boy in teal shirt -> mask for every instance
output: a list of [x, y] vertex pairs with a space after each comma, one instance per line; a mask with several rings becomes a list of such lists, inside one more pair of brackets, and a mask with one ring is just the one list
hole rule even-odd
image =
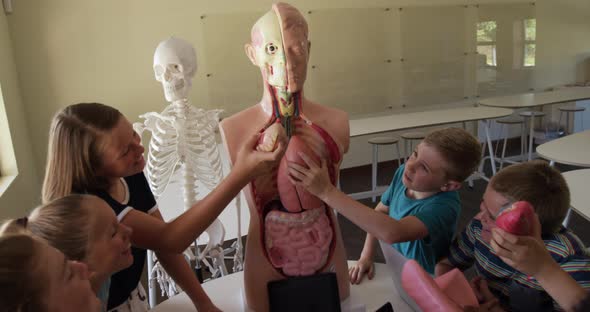
[[349, 269], [351, 283], [358, 284], [366, 273], [370, 279], [374, 276], [373, 257], [376, 242], [375, 238], [391, 244], [405, 256], [419, 262], [429, 273], [434, 274], [434, 267], [437, 261], [446, 255], [455, 229], [460, 210], [460, 201], [456, 191], [461, 187], [462, 183], [477, 167], [481, 159], [481, 148], [479, 142], [465, 130], [457, 128], [449, 128], [431, 132], [416, 148], [405, 164], [398, 169], [389, 188], [384, 194], [381, 201], [374, 210], [354, 200], [343, 193], [330, 183], [325, 159], [319, 165], [305, 155], [301, 154], [308, 167], [289, 162], [289, 172], [292, 183], [303, 187], [367, 232], [367, 236], [361, 256], [356, 265]]
[[405, 171], [405, 164], [397, 170], [389, 189], [381, 196], [381, 203], [389, 208], [389, 216], [396, 220], [400, 220], [406, 217], [413, 216], [423, 223], [428, 230], [428, 235], [423, 239], [392, 243], [392, 246], [407, 258], [416, 260], [429, 274], [434, 274], [434, 270], [437, 260], [445, 256], [448, 251], [455, 230], [461, 207], [459, 196], [457, 191], [452, 191], [440, 192], [431, 196], [421, 199], [416, 199], [406, 196], [407, 188], [403, 183], [403, 175]]

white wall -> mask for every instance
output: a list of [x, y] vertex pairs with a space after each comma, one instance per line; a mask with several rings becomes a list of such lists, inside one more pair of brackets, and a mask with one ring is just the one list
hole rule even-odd
[[[165, 104], [160, 87], [152, 77], [152, 54], [158, 42], [171, 35], [183, 38], [194, 44], [199, 59], [205, 55], [203, 22], [201, 16], [221, 14], [263, 12], [268, 10], [272, 1], [253, 0], [228, 2], [222, 1], [170, 1], [165, 4], [159, 1], [132, 0], [79, 1], [55, 0], [51, 1], [14, 1], [14, 12], [9, 18], [9, 22], [21, 85], [23, 101], [29, 123], [37, 126], [31, 129], [32, 143], [37, 166], [42, 169], [45, 161], [47, 134], [47, 127], [54, 112], [69, 104], [82, 101], [98, 101], [117, 107], [133, 121], [143, 112], [161, 110]], [[462, 1], [358, 1], [352, 0], [344, 1], [330, 0], [322, 1], [302, 0], [290, 2], [303, 12], [329, 8], [382, 8], [409, 5], [427, 5], [462, 4]], [[191, 99], [196, 106], [210, 107], [209, 86], [206, 76], [206, 68], [201, 68], [195, 79]], [[222, 37], [228, 30], [221, 27], [218, 34]], [[245, 55], [241, 60], [248, 65]]]
[[[17, 70], [15, 65], [13, 47], [11, 41], [7, 20], [4, 14], [0, 13], [0, 110], [0, 148], [0, 169], [4, 175], [16, 176], [8, 188], [0, 191], [0, 219], [21, 217], [29, 210], [40, 201], [40, 182], [33, 156], [29, 134], [29, 128], [25, 114], [24, 103], [21, 98], [21, 90], [19, 86]], [[4, 179], [0, 177], [0, 185]]]
[[[590, 81], [590, 69], [586, 63], [590, 56], [590, 1], [584, 0], [563, 0], [557, 1], [543, 0], [537, 2], [537, 65], [535, 71], [535, 89], [541, 89], [580, 81], [584, 79]], [[581, 69], [587, 71], [582, 75]]]

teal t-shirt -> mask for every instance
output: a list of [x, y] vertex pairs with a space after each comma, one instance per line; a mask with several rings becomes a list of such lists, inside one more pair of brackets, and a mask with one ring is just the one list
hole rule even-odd
[[102, 285], [97, 294], [97, 298], [101, 301], [101, 311], [107, 311], [107, 306], [109, 293], [109, 289], [111, 284], [111, 278], [109, 277]]
[[406, 165], [402, 165], [396, 172], [390, 186], [381, 198], [381, 202], [385, 205], [389, 207], [389, 216], [397, 220], [401, 219], [408, 216], [415, 216], [425, 225], [428, 230], [428, 236], [423, 239], [419, 240], [392, 244], [392, 246], [407, 258], [416, 260], [426, 271], [433, 275], [436, 262], [447, 255], [455, 230], [460, 212], [461, 206], [458, 191], [440, 192], [427, 198], [418, 200], [410, 198], [406, 196], [406, 188], [403, 184], [402, 179], [403, 173]]

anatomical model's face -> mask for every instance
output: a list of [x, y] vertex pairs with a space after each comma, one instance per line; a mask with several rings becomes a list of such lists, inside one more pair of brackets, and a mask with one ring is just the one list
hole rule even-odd
[[276, 92], [282, 116], [291, 116], [294, 108], [291, 101], [291, 94], [301, 91], [306, 77], [307, 63], [309, 55], [309, 42], [307, 38], [307, 24], [299, 12], [277, 5], [257, 21], [251, 32], [252, 44], [246, 46], [247, 53], [253, 63], [260, 68], [263, 78]]
[[277, 88], [287, 88], [286, 62], [280, 26], [277, 16], [273, 11], [269, 11], [255, 25], [252, 32], [252, 46], [255, 53], [256, 65], [260, 67], [263, 77], [268, 84]]

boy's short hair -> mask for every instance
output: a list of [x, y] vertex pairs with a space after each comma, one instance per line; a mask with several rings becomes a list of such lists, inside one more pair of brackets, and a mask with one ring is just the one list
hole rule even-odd
[[462, 182], [470, 176], [475, 171], [479, 164], [481, 159], [481, 148], [480, 144], [475, 137], [465, 130], [458, 128], [447, 128], [445, 129], [437, 130], [430, 133], [424, 138], [423, 142], [436, 149], [443, 157], [447, 161], [446, 168], [447, 178], [458, 182]]
[[505, 197], [513, 201], [518, 201], [522, 200], [530, 202], [533, 206], [539, 218], [542, 228], [542, 234], [554, 233], [558, 230], [566, 215], [570, 205], [570, 194], [568, 186], [561, 173], [556, 169], [548, 165], [545, 161], [538, 160], [512, 165], [503, 169], [499, 172], [491, 179], [490, 184], [491, 188]]

